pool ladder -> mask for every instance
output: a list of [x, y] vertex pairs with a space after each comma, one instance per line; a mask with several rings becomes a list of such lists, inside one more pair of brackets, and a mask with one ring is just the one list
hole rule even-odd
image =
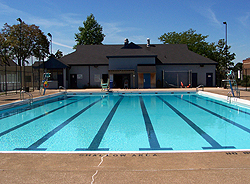
[[232, 100], [232, 97], [236, 98], [240, 98], [240, 91], [238, 88], [235, 92], [237, 93], [235, 94], [237, 95], [233, 96], [231, 91], [230, 90], [227, 94], [227, 100], [230, 104]]
[[62, 86], [59, 86], [59, 92], [61, 92], [61, 89], [64, 89], [66, 93], [67, 91], [67, 89]]
[[200, 86], [196, 87], [196, 92], [198, 92], [198, 89], [201, 88], [202, 88], [202, 91], [204, 91], [204, 85], [198, 85]]
[[26, 100], [24, 98], [24, 94], [26, 94], [30, 97], [29, 98], [28, 101], [29, 99], [29, 104], [32, 104], [33, 102], [33, 95], [32, 94], [25, 91], [21, 91], [20, 94], [20, 99], [22, 100]]
[[60, 93], [62, 88], [63, 89], [65, 90], [64, 94], [65, 98], [67, 94], [67, 89], [62, 86], [59, 86], [59, 91]]

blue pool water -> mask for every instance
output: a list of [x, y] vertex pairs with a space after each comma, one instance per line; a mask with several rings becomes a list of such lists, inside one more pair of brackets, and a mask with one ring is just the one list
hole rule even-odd
[[36, 102], [32, 105], [27, 105], [16, 108], [10, 110], [0, 111], [0, 151], [169, 151], [192, 150], [250, 149], [250, 109], [210, 98], [193, 93], [184, 94], [176, 93], [174, 94], [115, 94], [69, 95], [65, 97], [62, 96], [45, 101], [40, 102]]

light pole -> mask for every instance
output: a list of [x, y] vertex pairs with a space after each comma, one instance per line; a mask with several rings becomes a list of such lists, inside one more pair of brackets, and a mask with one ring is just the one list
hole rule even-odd
[[228, 64], [227, 61], [228, 63], [227, 59], [228, 61], [227, 54], [227, 48], [228, 50], [227, 43], [227, 22], [223, 22], [224, 25], [225, 23], [225, 43], [226, 57], [226, 65], [228, 70]]
[[21, 42], [21, 38], [22, 30], [21, 32], [22, 26], [22, 22], [21, 18], [19, 18], [16, 20], [20, 22], [19, 28], [20, 28], [19, 43], [19, 52], [18, 63], [20, 67], [20, 93], [22, 89], [22, 71], [21, 64], [22, 66], [21, 51], [21, 46], [22, 48]]
[[46, 34], [49, 36], [51, 40], [50, 39], [51, 49], [51, 57], [52, 55], [52, 34], [50, 33]]

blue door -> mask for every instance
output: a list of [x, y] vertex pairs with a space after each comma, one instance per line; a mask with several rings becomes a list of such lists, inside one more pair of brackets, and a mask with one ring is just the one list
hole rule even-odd
[[151, 77], [150, 73], [145, 73], [143, 74], [144, 80], [144, 88], [150, 88], [151, 87], [151, 83], [150, 79]]

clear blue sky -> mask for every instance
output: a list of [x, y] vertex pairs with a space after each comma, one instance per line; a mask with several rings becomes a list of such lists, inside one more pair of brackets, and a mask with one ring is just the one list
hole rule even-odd
[[205, 41], [212, 42], [216, 42], [220, 39], [225, 38], [225, 26], [222, 22], [226, 21], [228, 25], [228, 44], [232, 47], [230, 51], [236, 54], [235, 63], [240, 62], [244, 59], [250, 57], [250, 2], [247, 0], [187, 0], [118, 0], [114, 1], [98, 0], [74, 0], [72, 1], [60, 0], [0, 0], [0, 21], [1, 27], [6, 23], [11, 25], [19, 23], [15, 20], [19, 17], [28, 24], [36, 24], [46, 34], [51, 33], [53, 37], [53, 50], [54, 54], [59, 48], [64, 55], [74, 51], [72, 48], [75, 43], [74, 34], [79, 32], [77, 27], [83, 26], [82, 22], [85, 21], [87, 16], [93, 13], [97, 21], [103, 28], [103, 32], [106, 36], [103, 44], [123, 44], [125, 38], [132, 42], [140, 44], [145, 43], [147, 38], [150, 38], [152, 43], [156, 44], [161, 43], [158, 39], [162, 34], [174, 31], [179, 32], [186, 31], [191, 28], [203, 35], [210, 35]]

